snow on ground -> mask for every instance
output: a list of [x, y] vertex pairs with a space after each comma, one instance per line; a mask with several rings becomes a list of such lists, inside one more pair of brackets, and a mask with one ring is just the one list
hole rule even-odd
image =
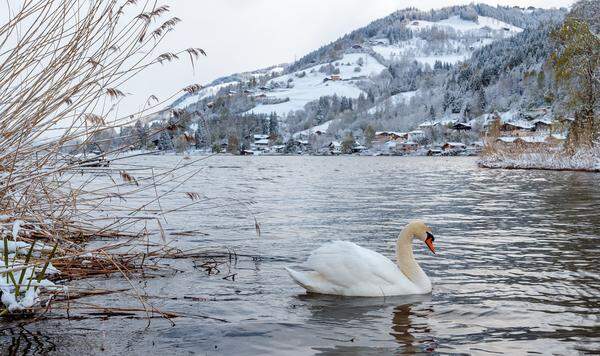
[[429, 43], [421, 38], [413, 38], [406, 41], [402, 41], [393, 45], [378, 45], [371, 47], [374, 51], [389, 60], [399, 60], [403, 58], [416, 60], [424, 64], [434, 65], [436, 61], [440, 61], [444, 63], [454, 64], [469, 58], [473, 50], [480, 47], [489, 42], [485, 41], [476, 42], [469, 47], [463, 43], [453, 40], [447, 41], [445, 48], [443, 50], [434, 52], [428, 49]]
[[555, 151], [546, 149], [534, 151], [528, 151], [517, 153], [513, 153], [497, 152], [493, 154], [483, 156], [478, 162], [479, 166], [490, 168], [523, 169], [565, 170], [577, 170], [595, 172], [600, 172], [600, 153], [597, 148], [592, 150], [576, 152], [574, 155], [567, 155], [560, 151]]
[[302, 131], [296, 132], [298, 133], [293, 134], [293, 137], [296, 138], [303, 136], [308, 136], [318, 131], [325, 132], [326, 132], [331, 124], [337, 120], [338, 119], [334, 119], [321, 124]]
[[483, 29], [484, 28], [488, 28], [495, 31], [503, 31], [514, 34], [522, 31], [522, 29], [499, 20], [490, 17], [482, 16], [478, 16], [477, 22], [470, 21], [461, 19], [459, 16], [452, 16], [450, 18], [435, 22], [416, 20], [406, 26], [414, 31], [418, 31], [435, 26], [451, 28], [457, 31], [464, 32]]
[[193, 94], [188, 96], [174, 107], [178, 109], [183, 109], [190, 105], [197, 103], [198, 101], [208, 97], [214, 95], [221, 89], [228, 86], [233, 85], [239, 83], [236, 81], [228, 82], [214, 85], [206, 87]]
[[[446, 41], [444, 48], [433, 52], [428, 48], [431, 44], [421, 38], [417, 37], [391, 45], [378, 44], [372, 47], [374, 51], [389, 60], [400, 59], [404, 58], [409, 59], [413, 59], [421, 63], [433, 66], [436, 61], [453, 64], [468, 59], [471, 55], [473, 51], [486, 45], [494, 41], [494, 38], [502, 38], [511, 36], [522, 31], [522, 29], [498, 20], [489, 17], [479, 16], [478, 22], [464, 20], [457, 16], [454, 16], [447, 19], [437, 22], [424, 21], [418, 20], [411, 22], [406, 26], [416, 32], [432, 27], [453, 29], [459, 32], [468, 32], [474, 36], [474, 40], [470, 43], [453, 40]], [[493, 31], [490, 39], [490, 33], [484, 29]]]
[[[285, 116], [291, 111], [303, 109], [306, 104], [323, 96], [330, 96], [335, 95], [356, 98], [363, 92], [355, 85], [355, 81], [380, 73], [386, 68], [369, 54], [359, 53], [344, 54], [343, 59], [332, 62], [340, 71], [341, 80], [324, 82], [324, 78], [329, 77], [324, 73], [319, 72], [319, 68], [326, 64], [321, 64], [296, 72], [275, 78], [268, 82], [267, 86], [273, 83], [279, 83], [282, 87], [266, 93], [270, 99], [281, 99], [290, 98], [287, 102], [267, 105], [261, 104], [246, 113], [267, 114], [275, 112], [280, 116]], [[355, 68], [359, 66], [358, 62], [362, 59], [363, 64], [360, 72], [355, 72]], [[285, 87], [289, 79], [292, 79], [291, 88]], [[303, 71], [306, 75], [302, 78], [298, 77]]]
[[435, 55], [425, 56], [415, 56], [415, 60], [423, 64], [427, 64], [431, 67], [433, 67], [436, 61], [440, 61], [443, 63], [455, 64], [461, 61], [464, 61], [470, 57], [471, 53], [467, 52], [464, 52], [456, 54]]
[[[42, 252], [52, 250], [52, 247], [43, 244], [35, 245], [32, 249], [30, 244], [22, 241], [10, 241], [6, 235], [0, 245], [0, 266], [0, 290], [2, 293], [0, 302], [5, 306], [1, 309], [6, 308], [10, 313], [31, 308], [39, 301], [40, 288], [59, 288], [52, 282], [46, 279], [41, 279], [38, 281], [39, 266], [25, 265], [23, 257], [27, 255], [31, 248], [33, 257], [40, 257]], [[61, 273], [49, 261], [45, 271], [44, 276]], [[12, 232], [13, 238], [18, 234], [21, 224], [15, 221]], [[17, 281], [21, 281], [19, 285], [20, 294], [17, 294]], [[8, 277], [11, 272], [13, 275], [14, 279]], [[3, 261], [6, 257], [8, 257], [8, 261]]]
[[388, 106], [392, 107], [399, 104], [403, 102], [406, 103], [410, 102], [411, 98], [416, 95], [418, 91], [411, 91], [407, 92], [403, 92], [392, 96], [368, 110], [368, 114], [374, 114], [378, 111], [384, 110]]

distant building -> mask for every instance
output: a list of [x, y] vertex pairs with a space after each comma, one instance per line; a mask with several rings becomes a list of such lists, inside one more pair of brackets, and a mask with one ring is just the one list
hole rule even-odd
[[397, 141], [408, 140], [408, 134], [406, 133], [390, 131], [379, 131], [375, 133], [375, 136], [374, 141], [380, 143], [384, 143], [388, 141]]
[[408, 141], [410, 142], [401, 142], [397, 143], [396, 147], [396, 151], [400, 153], [409, 153], [414, 152], [418, 149], [419, 145], [415, 142], [414, 142]]
[[362, 145], [358, 142], [355, 142], [355, 143], [352, 148], [352, 152], [355, 153], [359, 153], [364, 151], [368, 148]]
[[466, 149], [466, 145], [464, 143], [456, 142], [447, 142], [442, 146], [442, 150], [445, 151], [462, 151]]
[[451, 127], [455, 130], [460, 131], [467, 131], [472, 129], [472, 127], [470, 124], [464, 123], [460, 123], [460, 122], [455, 124]]
[[336, 141], [331, 141], [327, 146], [331, 154], [341, 154], [341, 148], [342, 146], [340, 142]]
[[270, 142], [269, 139], [269, 135], [263, 134], [257, 134], [253, 135], [253, 142], [251, 145], [251, 147], [253, 151], [257, 151], [264, 152], [269, 150], [269, 146]]
[[501, 131], [507, 132], [516, 131], [533, 131], [533, 127], [534, 128], [532, 124], [526, 121], [514, 121], [510, 122], [507, 122], [503, 123], [501, 127]]
[[416, 142], [425, 138], [425, 134], [423, 131], [419, 130], [415, 130], [408, 133], [408, 141], [415, 142]]

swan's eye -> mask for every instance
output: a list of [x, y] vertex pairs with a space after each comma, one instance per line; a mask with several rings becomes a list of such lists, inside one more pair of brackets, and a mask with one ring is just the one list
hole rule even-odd
[[429, 238], [432, 240], [430, 241], [435, 241], [435, 239], [433, 235], [434, 234], [432, 234], [429, 232], [427, 232], [427, 238]]

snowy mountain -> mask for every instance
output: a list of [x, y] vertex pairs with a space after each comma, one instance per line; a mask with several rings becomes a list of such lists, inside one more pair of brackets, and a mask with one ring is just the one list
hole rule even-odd
[[[552, 84], [547, 81], [541, 84], [540, 93], [519, 100], [524, 71], [534, 71], [538, 76], [550, 49], [535, 42], [547, 40], [551, 26], [561, 21], [567, 11], [480, 5], [450, 7], [426, 12], [413, 9], [400, 10], [351, 33], [305, 56], [294, 63], [278, 65], [253, 72], [235, 74], [218, 80], [195, 93], [185, 95], [173, 103], [171, 107], [189, 113], [194, 121], [214, 122], [220, 136], [225, 135], [227, 128], [217, 125], [222, 118], [248, 117], [259, 118], [276, 117], [280, 125], [271, 122], [270, 127], [278, 126], [289, 134], [331, 126], [327, 123], [336, 122], [335, 129], [346, 128], [352, 130], [364, 126], [366, 122], [384, 129], [404, 129], [427, 120], [431, 116], [448, 114], [479, 115], [492, 108], [509, 110], [513, 105], [525, 105], [522, 100], [543, 101], [545, 88]], [[500, 100], [491, 92], [503, 89], [509, 90]], [[516, 77], [510, 84], [500, 83], [508, 75]], [[527, 48], [527, 54], [520, 47]]]

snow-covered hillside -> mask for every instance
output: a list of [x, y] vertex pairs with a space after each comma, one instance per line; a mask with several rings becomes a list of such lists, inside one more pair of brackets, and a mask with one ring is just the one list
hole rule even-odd
[[[291, 112], [304, 109], [306, 104], [325, 96], [334, 96], [356, 98], [363, 92], [358, 84], [373, 75], [381, 74], [388, 64], [402, 60], [415, 61], [433, 67], [437, 61], [451, 65], [469, 59], [474, 51], [499, 39], [510, 37], [522, 31], [523, 29], [491, 17], [479, 16], [473, 21], [464, 19], [458, 16], [451, 16], [440, 21], [406, 20], [402, 25], [403, 29], [412, 31], [410, 39], [395, 41], [392, 45], [386, 37], [376, 36], [366, 39], [341, 52], [342, 58], [331, 62], [319, 61], [294, 72], [286, 74], [286, 65], [280, 65], [253, 72], [238, 74], [203, 89], [197, 93], [185, 96], [174, 104], [174, 108], [182, 109], [218, 93], [226, 86], [243, 85], [255, 79], [268, 78], [267, 82], [262, 81], [262, 85], [245, 93], [252, 100], [248, 105], [251, 109], [244, 109], [246, 114], [267, 114], [275, 113], [280, 117], [284, 117]], [[370, 115], [387, 105], [395, 105], [402, 101], [408, 102], [414, 93], [410, 92], [391, 97], [369, 111]]]
[[271, 99], [289, 99], [289, 101], [276, 104], [259, 104], [247, 113], [262, 114], [269, 114], [274, 112], [283, 117], [291, 111], [303, 109], [306, 104], [323, 96], [335, 95], [356, 98], [363, 92], [356, 85], [358, 81], [366, 79], [371, 75], [377, 75], [386, 68], [369, 54], [361, 53], [348, 53], [343, 55], [342, 59], [330, 63], [339, 70], [339, 74], [327, 75], [319, 70], [328, 63], [324, 63], [299, 71], [272, 79], [265, 86], [274, 88], [273, 90], [261, 92]]
[[518, 27], [509, 24], [493, 18], [479, 15], [476, 21], [471, 21], [462, 19], [458, 16], [452, 16], [447, 19], [435, 22], [426, 21], [420, 20], [412, 21], [407, 27], [413, 30], [421, 30], [426, 28], [430, 28], [435, 26], [440, 27], [451, 28], [456, 31], [463, 32], [473, 31], [477, 30], [505, 32], [514, 34], [522, 31], [522, 29]]
[[[498, 96], [498, 92], [517, 92], [498, 84], [499, 77], [508, 67], [521, 66], [510, 74], [517, 79], [521, 70], [538, 70], [528, 64], [541, 60], [522, 52], [521, 48], [537, 42], [544, 43], [546, 29], [539, 30], [540, 25], [561, 19], [562, 12], [557, 10], [539, 10], [525, 13], [517, 8], [470, 4], [429, 11], [410, 9], [400, 10], [341, 37], [289, 64], [280, 64], [254, 71], [234, 74], [217, 80], [196, 93], [183, 95], [168, 108], [182, 109], [191, 114], [191, 121], [204, 123], [222, 139], [231, 134], [231, 125], [239, 119], [239, 133], [254, 125], [253, 131], [279, 131], [282, 137], [298, 136], [311, 131], [358, 130], [371, 123], [385, 129], [402, 130], [416, 126], [429, 118], [460, 112], [464, 116], [480, 115], [489, 106], [511, 108], [515, 102], [521, 100], [516, 96]], [[539, 79], [536, 85], [551, 86], [550, 80]], [[173, 115], [172, 110], [166, 110], [157, 120], [165, 120], [166, 116]], [[537, 48], [536, 55], [547, 52], [549, 48]], [[476, 81], [481, 84], [474, 89], [467, 81]], [[518, 86], [520, 82], [515, 79], [510, 82], [512, 86]], [[531, 93], [544, 93], [543, 89]]]
[[410, 102], [410, 99], [416, 95], [419, 91], [410, 91], [408, 92], [404, 92], [391, 96], [382, 102], [376, 105], [372, 108], [368, 110], [368, 114], [374, 114], [378, 111], [384, 110], [388, 107], [391, 107], [397, 105], [402, 102]]
[[208, 86], [193, 94], [185, 96], [183, 99], [176, 103], [173, 107], [179, 109], [183, 109], [189, 106], [198, 102], [198, 101], [217, 94], [219, 90], [228, 86], [230, 86], [240, 83], [237, 81], [227, 82]]
[[319, 132], [322, 133], [326, 133], [329, 128], [331, 124], [337, 121], [337, 119], [335, 119], [323, 123], [305, 130], [300, 131], [294, 134], [293, 135], [294, 138], [301, 138], [310, 136]]
[[399, 60], [404, 59], [413, 60], [433, 66], [436, 61], [452, 64], [468, 59], [473, 51], [499, 39], [510, 37], [522, 31], [523, 29], [489, 17], [479, 16], [476, 22], [464, 20], [456, 15], [447, 19], [436, 22], [417, 20], [411, 22], [405, 26], [418, 35], [421, 31], [430, 30], [434, 28], [444, 32], [451, 31], [451, 36], [439, 33], [435, 39], [431, 40], [416, 37], [390, 45], [386, 40], [375, 40], [372, 49], [387, 60]]

